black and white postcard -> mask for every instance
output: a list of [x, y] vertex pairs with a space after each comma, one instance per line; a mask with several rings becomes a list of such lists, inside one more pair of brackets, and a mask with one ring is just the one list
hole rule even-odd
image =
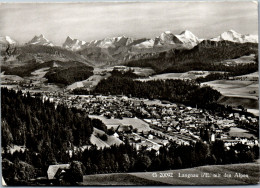
[[258, 184], [260, 175], [259, 142], [258, 8], [258, 1], [214, 1], [124, 2], [101, 2], [17, 3], [0, 3], [1, 118], [1, 142], [2, 186], [138, 186], [201, 185], [249, 185]]

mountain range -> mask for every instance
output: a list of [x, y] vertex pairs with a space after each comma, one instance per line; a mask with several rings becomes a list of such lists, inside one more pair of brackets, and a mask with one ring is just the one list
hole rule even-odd
[[[153, 39], [141, 38], [143, 39], [136, 39], [124, 36], [115, 37], [111, 38], [106, 38], [99, 40], [95, 40], [88, 42], [82, 40], [76, 39], [72, 39], [69, 35], [66, 39], [62, 46], [63, 47], [70, 50], [75, 51], [81, 50], [85, 48], [91, 47], [108, 48], [115, 48], [125, 46], [136, 48], [152, 48], [164, 46], [170, 46], [174, 47], [178, 46], [180, 48], [188, 48], [188, 49], [192, 48], [205, 39], [200, 39], [194, 35], [191, 31], [186, 30], [178, 34], [174, 34], [170, 31], [166, 31], [162, 33], [158, 36]], [[214, 38], [207, 39], [213, 41], [221, 41], [225, 40], [233, 42], [242, 43], [250, 42], [251, 43], [258, 43], [258, 36], [249, 34], [245, 35], [238, 33], [233, 30], [229, 30]], [[35, 36], [26, 44], [31, 45], [57, 46], [43, 35]], [[0, 44], [13, 44], [18, 43], [9, 36], [4, 37], [0, 37]]]
[[[242, 44], [245, 43], [258, 43], [258, 36], [252, 35], [245, 35], [238, 33], [233, 30], [229, 30], [214, 38], [208, 39], [201, 39], [194, 35], [191, 31], [186, 30], [178, 34], [174, 34], [170, 31], [165, 31], [153, 39], [145, 38], [137, 39], [125, 36], [106, 38], [99, 40], [94, 40], [89, 42], [77, 39], [74, 39], [68, 36], [62, 46], [57, 46], [43, 35], [35, 36], [28, 42], [24, 45], [18, 45], [17, 41], [8, 36], [4, 37], [0, 37], [0, 44], [6, 46], [10, 45], [13, 46], [17, 46], [17, 49], [8, 48], [5, 54], [16, 54], [11, 61], [17, 61], [26, 61], [34, 59], [40, 62], [43, 61], [55, 60], [64, 61], [67, 59], [71, 61], [75, 60], [81, 62], [83, 62], [89, 65], [118, 64], [135, 60], [151, 58], [160, 56], [161, 53], [173, 50], [191, 50], [196, 47], [204, 41], [211, 42], [217, 45], [219, 42], [225, 41]], [[7, 55], [5, 59], [10, 59]]]
[[221, 35], [211, 39], [200, 39], [189, 31], [185, 31], [175, 36], [171, 31], [166, 31], [154, 39], [145, 38], [135, 39], [125, 36], [109, 38], [87, 42], [67, 37], [62, 46], [57, 46], [42, 35], [36, 36], [26, 44], [22, 45], [10, 37], [0, 37], [1, 54], [0, 58], [1, 64], [1, 71], [8, 75], [17, 75], [23, 77], [31, 77], [36, 71], [44, 68], [46, 72], [45, 77], [49, 83], [68, 84], [86, 79], [91, 75], [95, 66], [112, 65], [124, 65], [138, 67], [151, 67], [156, 73], [171, 72], [186, 72], [192, 70], [215, 70], [214, 65], [220, 63], [224, 60], [232, 59], [253, 54], [257, 59], [258, 53], [258, 37], [251, 35], [243, 35], [231, 30], [221, 34]]

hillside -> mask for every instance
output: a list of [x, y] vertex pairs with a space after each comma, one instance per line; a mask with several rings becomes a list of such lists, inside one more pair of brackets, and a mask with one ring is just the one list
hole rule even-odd
[[[104, 174], [92, 175], [84, 176], [84, 182], [80, 185], [144, 185], [236, 185], [255, 184], [259, 183], [259, 179], [260, 175], [259, 168], [260, 167], [259, 163], [248, 163], [244, 164], [220, 165], [205, 166], [185, 169], [154, 172], [125, 173], [108, 174]], [[204, 173], [209, 173], [210, 176], [213, 176], [213, 174], [220, 174], [221, 177], [201, 177]], [[180, 176], [184, 176], [184, 174], [194, 174], [199, 176], [197, 177], [178, 177]], [[233, 177], [237, 174], [239, 176], [238, 173], [248, 175], [249, 178], [246, 177]], [[160, 175], [167, 173], [173, 177], [160, 177]], [[225, 173], [231, 175], [231, 177], [224, 177]], [[155, 173], [157, 177], [153, 177]]]
[[166, 52], [162, 52], [157, 54], [152, 54], [143, 59], [139, 58], [135, 60], [131, 60], [126, 63], [128, 66], [147, 67], [151, 67], [159, 72], [185, 72], [193, 70], [202, 70], [206, 69], [210, 70], [215, 67], [210, 66], [210, 67], [205, 66], [210, 64], [208, 63], [214, 63], [222, 61], [228, 59], [232, 59], [240, 57], [245, 55], [256, 54], [258, 49], [258, 45], [254, 43], [237, 43], [226, 41], [212, 41], [204, 40], [199, 44], [192, 49], [172, 50]]
[[93, 68], [88, 66], [85, 64], [80, 62], [74, 61], [65, 61], [67, 62], [57, 61], [53, 60], [41, 63], [38, 62], [34, 60], [29, 60], [22, 65], [13, 67], [3, 66], [1, 67], [1, 71], [6, 75], [17, 75], [21, 77], [28, 77], [32, 78], [35, 73], [35, 72], [40, 71], [45, 67], [45, 71], [44, 71], [42, 76], [40, 77], [44, 77], [46, 78], [48, 83], [51, 83], [68, 85], [78, 81], [84, 80], [93, 75]]
[[91, 65], [91, 64], [78, 54], [75, 53], [69, 50], [56, 46], [32, 45], [25, 45], [23, 46], [15, 46], [3, 49], [1, 53], [2, 57], [3, 55], [4, 62], [0, 65], [5, 66], [12, 66], [12, 67], [26, 64], [26, 62], [31, 61], [35, 61], [41, 63], [53, 60], [65, 62], [68, 61], [76, 61], [81, 62], [87, 65]]

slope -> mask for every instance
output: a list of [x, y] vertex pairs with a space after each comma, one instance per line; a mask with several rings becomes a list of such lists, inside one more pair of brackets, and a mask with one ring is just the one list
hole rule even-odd
[[[84, 176], [83, 183], [80, 185], [155, 185], [206, 185], [237, 185], [258, 184], [260, 175], [259, 167], [259, 163], [248, 163], [244, 164], [220, 165], [203, 166], [193, 168], [173, 170], [154, 172], [123, 173], [107, 174], [90, 175]], [[199, 176], [197, 177], [180, 177], [186, 174], [187, 175], [189, 174]], [[247, 175], [249, 177], [243, 176], [245, 177], [240, 176], [240, 178], [238, 173]], [[201, 177], [206, 174], [207, 172], [210, 177]], [[213, 177], [213, 173], [219, 176], [217, 177]], [[161, 175], [166, 174], [166, 177]], [[236, 178], [236, 172], [238, 176]], [[229, 173], [230, 177], [228, 175]]]

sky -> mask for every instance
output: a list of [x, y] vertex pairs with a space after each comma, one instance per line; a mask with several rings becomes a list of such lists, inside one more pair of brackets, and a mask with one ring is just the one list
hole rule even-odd
[[258, 24], [257, 3], [249, 1], [245, 2], [183, 2], [98, 2], [76, 3], [0, 3], [0, 36], [9, 36], [17, 41], [21, 44], [29, 41], [36, 35], [42, 34], [56, 45], [61, 45], [68, 36], [82, 40], [89, 41], [108, 37], [125, 36], [136, 38], [154, 38], [165, 31], [170, 31], [177, 35], [184, 30], [188, 30], [200, 38], [211, 38], [217, 36], [225, 31], [232, 29], [242, 34], [258, 34]]

